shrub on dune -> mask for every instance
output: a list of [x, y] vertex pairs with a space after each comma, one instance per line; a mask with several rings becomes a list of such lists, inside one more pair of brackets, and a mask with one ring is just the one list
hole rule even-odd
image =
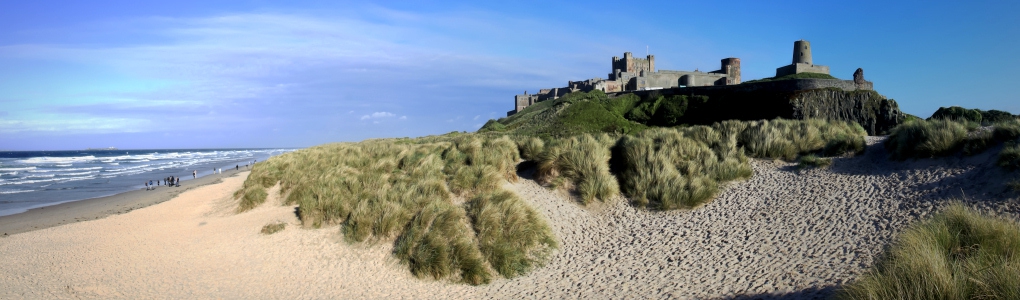
[[1020, 299], [1020, 227], [1015, 221], [984, 216], [956, 203], [929, 220], [919, 222], [902, 233], [887, 253], [885, 258], [855, 282], [843, 288], [838, 297], [844, 299]]
[[541, 139], [535, 137], [531, 137], [524, 140], [519, 144], [519, 149], [521, 158], [525, 160], [533, 161], [543, 152], [545, 144]]
[[[685, 209], [696, 207], [707, 202], [718, 190], [718, 182], [751, 176], [750, 166], [742, 151], [730, 151], [736, 146], [709, 129], [689, 129], [695, 138], [708, 139], [718, 147], [716, 152], [707, 144], [685, 136], [681, 129], [653, 129], [647, 130], [636, 136], [624, 136], [614, 148], [614, 166], [620, 173], [622, 190], [635, 205], [643, 207], [650, 206], [660, 210]], [[720, 158], [718, 153], [732, 156]], [[717, 146], [730, 144], [725, 147]]]
[[551, 143], [542, 154], [538, 155], [537, 161], [536, 178], [540, 182], [547, 184], [568, 181], [578, 193], [582, 202], [586, 204], [596, 200], [605, 201], [619, 192], [619, 188], [615, 178], [610, 171], [608, 163], [610, 158], [609, 144], [613, 140], [607, 136], [598, 138], [586, 134], [557, 143]]
[[958, 150], [962, 141], [966, 138], [967, 132], [965, 125], [955, 121], [943, 119], [937, 119], [932, 121], [920, 120], [900, 125], [893, 129], [885, 145], [894, 159], [919, 158], [926, 158], [949, 155]]
[[[482, 205], [485, 217], [477, 220], [499, 220], [499, 222], [479, 222], [485, 229], [473, 228], [474, 224], [466, 217], [465, 207], [475, 207], [471, 203], [453, 204], [453, 194], [469, 198], [479, 195], [506, 193], [499, 190], [503, 180], [517, 181], [516, 164], [520, 160], [519, 145], [508, 137], [490, 137], [468, 134], [452, 134], [443, 136], [418, 139], [388, 139], [324, 145], [287, 153], [258, 164], [236, 196], [241, 199], [238, 210], [243, 212], [265, 202], [267, 188], [279, 183], [287, 204], [297, 204], [299, 217], [305, 227], [338, 226], [346, 241], [353, 243], [386, 241], [395, 239], [395, 254], [408, 264], [414, 274], [420, 277], [452, 278], [473, 284], [485, 283], [491, 279], [490, 267], [508, 276], [518, 276], [547, 259], [534, 245], [546, 243], [551, 237], [548, 225], [543, 222], [530, 222], [537, 218], [536, 213], [516, 198]], [[489, 237], [485, 256], [481, 255], [476, 233]], [[515, 257], [506, 249], [528, 254], [525, 258]], [[527, 227], [515, 220], [528, 220]], [[528, 242], [528, 238], [541, 240]]]
[[812, 167], [817, 168], [828, 167], [832, 163], [831, 159], [825, 158], [821, 158], [814, 155], [806, 155], [798, 158], [798, 168], [803, 168]]
[[1009, 170], [1015, 170], [1020, 169], [1020, 145], [1013, 143], [1003, 148], [999, 155], [998, 160], [998, 165]]
[[492, 279], [485, 267], [485, 262], [476, 244], [472, 241], [469, 227], [464, 210], [449, 203], [438, 201], [431, 203], [416, 214], [405, 232], [397, 239], [394, 254], [410, 267], [412, 274], [419, 277], [428, 277], [439, 279], [455, 276], [462, 281], [474, 285], [487, 283]]
[[486, 259], [497, 272], [506, 278], [510, 278], [525, 274], [535, 267], [542, 265], [552, 250], [557, 244], [550, 229], [541, 217], [514, 194], [506, 191], [498, 191], [482, 194], [469, 201], [467, 210], [475, 230], [481, 252]]

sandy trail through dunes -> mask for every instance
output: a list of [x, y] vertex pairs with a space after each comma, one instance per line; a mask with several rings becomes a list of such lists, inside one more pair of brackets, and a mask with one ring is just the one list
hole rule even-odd
[[[227, 178], [225, 182], [188, 191], [176, 199], [121, 215], [24, 233], [0, 239], [0, 269], [0, 298], [398, 298], [410, 299], [543, 298], [808, 298], [830, 295], [836, 285], [847, 282], [865, 270], [897, 232], [911, 222], [931, 214], [951, 199], [965, 193], [970, 204], [983, 210], [1018, 217], [1020, 210], [1016, 196], [1001, 185], [1009, 176], [992, 165], [995, 151], [975, 157], [899, 162], [889, 162], [877, 139], [869, 139], [869, 151], [861, 157], [836, 159], [831, 169], [797, 172], [789, 162], [753, 161], [755, 174], [750, 180], [729, 184], [715, 201], [692, 211], [655, 212], [632, 208], [621, 198], [612, 203], [583, 207], [558, 191], [550, 191], [527, 179], [507, 186], [545, 215], [562, 244], [546, 266], [520, 278], [494, 280], [491, 284], [479, 287], [416, 279], [391, 256], [392, 242], [351, 246], [339, 240], [337, 227], [315, 230], [300, 229], [292, 206], [265, 205], [244, 214], [233, 214], [230, 194], [241, 186], [244, 177]], [[262, 226], [275, 221], [288, 222], [287, 229], [269, 236], [258, 233]]]

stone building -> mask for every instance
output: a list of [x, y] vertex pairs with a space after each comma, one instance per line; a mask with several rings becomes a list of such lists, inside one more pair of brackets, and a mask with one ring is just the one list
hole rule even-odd
[[[741, 85], [741, 63], [739, 58], [722, 58], [720, 69], [708, 72], [692, 71], [655, 70], [655, 56], [649, 55], [644, 58], [637, 58], [627, 51], [623, 57], [612, 57], [612, 73], [608, 73], [608, 79], [594, 78], [582, 81], [568, 81], [568, 85], [562, 88], [542, 89], [536, 94], [525, 93], [515, 96], [515, 109], [507, 112], [508, 117], [535, 103], [560, 97], [570, 92], [599, 90], [608, 93], [635, 92], [669, 89], [668, 93], [716, 91], [756, 90], [787, 91], [828, 88], [838, 88], [846, 91], [861, 90], [873, 90], [873, 83], [863, 80], [863, 71], [859, 69], [854, 81], [834, 79], [799, 79], [777, 83], [757, 83]], [[794, 42], [793, 60], [790, 65], [777, 68], [776, 77], [807, 72], [829, 74], [829, 66], [813, 65], [810, 43], [804, 40]]]
[[726, 58], [721, 60], [721, 69], [709, 72], [693, 71], [655, 70], [655, 55], [649, 55], [644, 58], [634, 58], [631, 52], [625, 52], [622, 58], [613, 56], [611, 64], [612, 70], [608, 79], [594, 78], [582, 81], [568, 81], [568, 85], [562, 88], [542, 89], [536, 94], [528, 94], [526, 90], [524, 94], [515, 95], [515, 109], [508, 112], [508, 116], [518, 112], [535, 103], [551, 99], [555, 99], [570, 92], [599, 90], [608, 93], [630, 91], [663, 89], [683, 87], [727, 85], [740, 84], [740, 60], [736, 58]]
[[794, 47], [792, 63], [789, 65], [777, 68], [776, 73], [776, 77], [780, 77], [800, 73], [815, 73], [830, 74], [828, 66], [817, 65], [813, 65], [810, 43], [804, 40], [799, 40], [794, 43]]

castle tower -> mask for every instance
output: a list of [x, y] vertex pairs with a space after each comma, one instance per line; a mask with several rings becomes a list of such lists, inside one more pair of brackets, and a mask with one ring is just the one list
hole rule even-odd
[[731, 57], [732, 58], [726, 58], [721, 60], [721, 71], [727, 75], [726, 82], [727, 80], [727, 85], [740, 84], [741, 80], [740, 59]]
[[793, 58], [792, 63], [795, 64], [801, 63], [811, 65], [812, 63], [812, 57], [810, 45], [809, 41], [803, 40], [795, 41], [794, 46]]
[[655, 59], [654, 55], [647, 55], [646, 60], [647, 58], [648, 64], [647, 70], [650, 74], [651, 73], [655, 72], [655, 64], [654, 59]]

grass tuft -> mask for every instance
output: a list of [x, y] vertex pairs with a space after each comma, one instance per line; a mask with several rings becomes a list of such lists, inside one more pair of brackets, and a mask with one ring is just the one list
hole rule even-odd
[[1014, 143], [1010, 143], [1009, 145], [1005, 146], [999, 154], [998, 161], [998, 165], [1009, 170], [1015, 170], [1020, 169], [1020, 145]]
[[434, 279], [440, 279], [450, 277], [456, 277], [463, 282], [475, 285], [487, 283], [491, 280], [491, 276], [485, 267], [485, 262], [476, 244], [471, 238], [470, 230], [464, 210], [444, 201], [433, 201], [415, 215], [407, 229], [397, 240], [394, 252], [398, 258], [409, 266], [412, 274], [421, 278], [430, 277]]
[[277, 222], [275, 223], [271, 223], [266, 225], [261, 229], [261, 233], [267, 235], [273, 234], [278, 232], [284, 230], [286, 226], [286, 223], [281, 222]]
[[[472, 203], [454, 204], [454, 195], [469, 199], [476, 196], [504, 193], [501, 189], [502, 181], [517, 181], [516, 166], [520, 159], [518, 144], [508, 137], [495, 137], [478, 134], [451, 133], [446, 135], [414, 139], [386, 139], [324, 145], [287, 153], [258, 164], [235, 196], [240, 198], [238, 211], [247, 211], [266, 201], [266, 188], [278, 184], [287, 205], [297, 204], [299, 216], [304, 227], [338, 226], [346, 241], [352, 243], [394, 241], [397, 256], [407, 263], [412, 272], [419, 277], [449, 278], [473, 284], [487, 283], [491, 278], [490, 269], [511, 276], [517, 276], [546, 261], [534, 243], [497, 243], [493, 245], [480, 245], [476, 236], [506, 236], [515, 239], [530, 236], [552, 239], [547, 224], [539, 222], [523, 226], [513, 222], [487, 222], [484, 228], [475, 228], [466, 215], [465, 207], [474, 207]], [[537, 217], [535, 212], [518, 200], [507, 200], [508, 209], [485, 209], [487, 218], [495, 218], [503, 221]], [[526, 262], [500, 253], [527, 253]], [[479, 250], [481, 246], [487, 251], [484, 257]]]
[[829, 158], [821, 158], [817, 156], [813, 155], [806, 155], [800, 157], [798, 161], [798, 168], [802, 168], [801, 169], [810, 167], [815, 168], [822, 168], [830, 166], [833, 161]]
[[920, 120], [900, 125], [893, 129], [885, 145], [894, 159], [919, 158], [928, 158], [949, 155], [960, 149], [967, 134], [966, 126], [962, 123], [945, 119], [937, 119], [929, 121]]
[[537, 156], [536, 179], [541, 183], [546, 184], [567, 181], [576, 189], [582, 203], [588, 204], [594, 201], [604, 201], [618, 194], [619, 187], [615, 177], [610, 171], [609, 167], [610, 153], [609, 146], [614, 140], [607, 135], [596, 137], [585, 134], [556, 143], [551, 143], [546, 146], [546, 151]]
[[553, 235], [547, 224], [535, 210], [528, 206], [514, 194], [506, 191], [496, 191], [480, 195], [469, 201], [467, 209], [477, 236], [480, 251], [485, 258], [498, 273], [507, 278], [511, 278], [528, 273], [532, 269], [543, 264], [557, 244]]
[[1014, 221], [984, 216], [959, 204], [954, 204], [932, 218], [913, 225], [902, 234], [887, 253], [887, 257], [855, 282], [843, 288], [837, 297], [843, 299], [1020, 299], [1020, 226]]

